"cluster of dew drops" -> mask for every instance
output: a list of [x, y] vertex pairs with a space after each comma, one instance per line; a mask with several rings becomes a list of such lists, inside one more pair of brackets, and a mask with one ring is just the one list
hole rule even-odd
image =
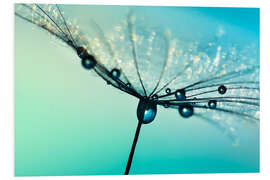
[[232, 123], [234, 119], [257, 123], [259, 119], [259, 75], [258, 50], [257, 46], [253, 44], [245, 46], [230, 45], [229, 46], [222, 42], [220, 30], [214, 38], [209, 40], [206, 45], [198, 42], [199, 41], [192, 42], [182, 39], [160, 28], [152, 27], [144, 24], [143, 19], [136, 20], [136, 15], [129, 14], [109, 32], [105, 32], [99, 24], [91, 20], [91, 32], [82, 31], [76, 20], [68, 18], [58, 6], [52, 5], [18, 4], [16, 7], [15, 14], [23, 19], [36, 25], [46, 30], [50, 35], [59, 39], [74, 50], [81, 59], [81, 63], [84, 68], [95, 72], [109, 84], [122, 91], [140, 99], [146, 98], [150, 101], [167, 108], [177, 109], [182, 117], [188, 118], [194, 115], [225, 131], [233, 138], [235, 130]]

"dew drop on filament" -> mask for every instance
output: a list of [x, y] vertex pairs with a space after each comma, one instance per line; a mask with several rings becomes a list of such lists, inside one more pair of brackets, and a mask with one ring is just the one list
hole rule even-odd
[[113, 70], [112, 68], [111, 75], [113, 79], [118, 79], [120, 76], [120, 70], [119, 70], [115, 68]]
[[186, 98], [185, 94], [185, 90], [183, 89], [179, 89], [175, 92], [175, 96], [177, 100], [185, 100]]
[[209, 108], [211, 109], [215, 109], [217, 104], [217, 101], [215, 100], [210, 100], [208, 103]]
[[81, 62], [83, 67], [88, 70], [92, 69], [96, 64], [96, 61], [93, 56], [89, 55], [91, 56], [88, 56], [88, 58], [84, 59], [83, 58]]
[[219, 94], [225, 94], [227, 90], [226, 86], [222, 85], [220, 86], [219, 86], [218, 90]]
[[167, 94], [171, 93], [171, 89], [169, 88], [168, 88], [165, 90]]
[[180, 115], [185, 118], [191, 117], [193, 115], [194, 109], [193, 111], [193, 106], [192, 106], [189, 104], [183, 104], [181, 105], [180, 105], [178, 110], [179, 110]]

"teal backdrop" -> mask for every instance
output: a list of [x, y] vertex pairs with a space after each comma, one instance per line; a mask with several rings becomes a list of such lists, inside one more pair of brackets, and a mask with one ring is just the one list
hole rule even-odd
[[[75, 53], [42, 30], [31, 24], [15, 17], [15, 176], [103, 175], [123, 174], [131, 146], [137, 123], [136, 111], [138, 100], [109, 86], [99, 77], [86, 71], [81, 67], [79, 58]], [[238, 129], [239, 139], [239, 145], [235, 146], [225, 134], [209, 124], [195, 117], [190, 119], [184, 119], [174, 110], [158, 107], [158, 113], [154, 122], [142, 127], [130, 174], [150, 174], [213, 173], [259, 172], [259, 128], [249, 124], [241, 124]], [[220, 25], [229, 29], [233, 29], [232, 34], [234, 38], [259, 43], [259, 9], [253, 8], [220, 8], [162, 7], [139, 7], [137, 12], [142, 12], [170, 28], [173, 33], [183, 33], [187, 38], [196, 39], [200, 35], [210, 36]], [[123, 6], [95, 6], [61, 5], [66, 17], [77, 18], [79, 23], [87, 30], [87, 19], [91, 18], [100, 23], [105, 32], [109, 32], [128, 8]]]

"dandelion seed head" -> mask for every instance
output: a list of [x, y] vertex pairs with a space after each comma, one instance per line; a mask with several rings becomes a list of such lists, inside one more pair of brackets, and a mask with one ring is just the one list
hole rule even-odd
[[[109, 30], [105, 32], [98, 23], [92, 21], [90, 31], [84, 34], [77, 22], [65, 16], [66, 20], [66, 25], [63, 21], [64, 12], [58, 9], [53, 5], [42, 5], [38, 6], [34, 5], [21, 6], [15, 10], [31, 22], [48, 31], [50, 35], [59, 39], [70, 46], [84, 47], [95, 58], [100, 69], [97, 69], [101, 76], [115, 86], [123, 90], [123, 85], [129, 83], [138, 96], [143, 97], [152, 94], [152, 97], [158, 97], [157, 103], [162, 106], [177, 109], [182, 117], [191, 117], [196, 114], [207, 118], [211, 117], [208, 122], [220, 128], [234, 139], [236, 132], [233, 121], [241, 119], [251, 122], [256, 122], [259, 117], [259, 82], [259, 61], [258, 48], [256, 44], [240, 44], [235, 43], [229, 44], [226, 40], [228, 37], [223, 27], [219, 27], [212, 37], [208, 37], [203, 40], [187, 40], [160, 25], [150, 24], [146, 17], [138, 15], [129, 14], [123, 19], [119, 20], [119, 24], [115, 25]], [[174, 95], [180, 88], [185, 90], [185, 98], [180, 99]], [[54, 22], [43, 13], [49, 13]], [[183, 99], [193, 103], [184, 104]], [[117, 80], [121, 80], [122, 84]], [[166, 91], [169, 87], [170, 91]]]

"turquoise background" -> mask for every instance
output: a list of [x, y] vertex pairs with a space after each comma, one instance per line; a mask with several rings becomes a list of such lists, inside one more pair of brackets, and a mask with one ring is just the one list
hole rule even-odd
[[[15, 176], [22, 176], [92, 175], [123, 174], [131, 146], [137, 123], [136, 110], [138, 100], [109, 86], [100, 78], [86, 71], [81, 67], [79, 59], [76, 54], [43, 31], [33, 25], [15, 17]], [[259, 128], [249, 124], [241, 124], [238, 132], [240, 140], [240, 146], [233, 146], [231, 141], [221, 132], [207, 123], [196, 118], [184, 119], [174, 110], [159, 107], [157, 117], [153, 123], [143, 126], [134, 156], [130, 174], [209, 173], [250, 172], [259, 172]], [[170, 7], [140, 7], [138, 11], [144, 12], [166, 26], [170, 27], [172, 31], [182, 33], [186, 38], [195, 39], [201, 35], [210, 35], [217, 29], [217, 25], [226, 26], [234, 37], [241, 40], [259, 42], [259, 9], [229, 8], [198, 8]], [[66, 6], [62, 6], [67, 16], [78, 18], [79, 23], [85, 23], [90, 16], [109, 31], [128, 7], [110, 6]], [[86, 30], [88, 24], [83, 24]], [[113, 12], [114, 16], [109, 15]]]

